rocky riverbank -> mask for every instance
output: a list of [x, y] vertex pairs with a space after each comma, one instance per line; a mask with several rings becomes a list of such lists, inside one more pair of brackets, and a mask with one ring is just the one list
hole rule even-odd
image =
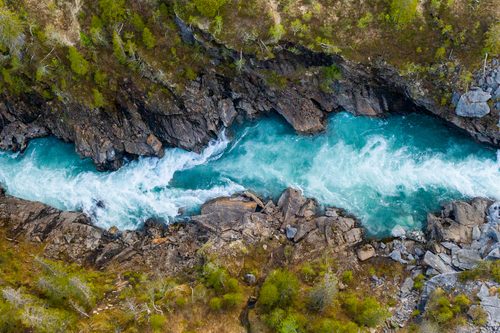
[[17, 95], [4, 92], [0, 95], [0, 148], [23, 151], [31, 139], [50, 135], [75, 143], [77, 152], [82, 156], [91, 158], [100, 169], [118, 169], [126, 158], [145, 156], [162, 156], [164, 147], [178, 147], [199, 152], [224, 127], [229, 127], [235, 121], [251, 119], [270, 112], [276, 112], [285, 118], [297, 132], [304, 134], [316, 133], [324, 129], [326, 116], [330, 113], [345, 110], [357, 115], [382, 116], [397, 112], [428, 112], [464, 130], [478, 140], [498, 146], [500, 141], [498, 101], [500, 75], [498, 61], [493, 59], [485, 72], [478, 72], [472, 90], [462, 95], [456, 86], [453, 104], [440, 105], [429, 87], [429, 83], [412, 76], [402, 77], [397, 70], [379, 58], [369, 66], [354, 63], [339, 56], [314, 52], [298, 45], [284, 43], [275, 47], [275, 58], [267, 60], [259, 60], [251, 55], [244, 55], [247, 60], [237, 73], [228, 74], [219, 69], [236, 63], [242, 55], [216, 42], [210, 34], [189, 27], [178, 17], [176, 21], [185, 44], [194, 44], [210, 57], [211, 64], [181, 91], [176, 90], [166, 78], [144, 63], [142, 73], [143, 78], [152, 84], [161, 86], [162, 90], [150, 91], [137, 85], [131, 76], [120, 80], [113, 100], [114, 112], [101, 108], [90, 108], [79, 103], [70, 96], [48, 101], [36, 93]]
[[[481, 331], [494, 333], [499, 324], [500, 301], [496, 292], [500, 286], [493, 277], [478, 279], [462, 279], [463, 272], [474, 272], [486, 262], [494, 262], [500, 259], [500, 205], [478, 197], [469, 202], [458, 201], [446, 205], [442, 211], [428, 216], [428, 225], [425, 232], [397, 233], [396, 238], [380, 241], [366, 238], [358, 221], [338, 208], [328, 208], [321, 212], [315, 200], [303, 197], [297, 189], [287, 189], [277, 202], [265, 201], [249, 192], [229, 198], [218, 198], [204, 204], [200, 215], [192, 216], [190, 221], [167, 226], [158, 221], [148, 220], [141, 231], [103, 230], [93, 226], [89, 218], [83, 214], [75, 212], [63, 212], [39, 203], [22, 200], [4, 194], [0, 196], [0, 222], [11, 242], [23, 240], [43, 244], [45, 256], [97, 267], [101, 269], [153, 271], [166, 276], [189, 276], [194, 269], [210, 258], [214, 258], [231, 272], [251, 286], [259, 286], [266, 275], [275, 268], [286, 266], [296, 267], [326, 257], [335, 260], [342, 269], [362, 273], [371, 262], [383, 265], [392, 262], [403, 267], [403, 274], [392, 282], [375, 273], [370, 276], [372, 288], [393, 288], [401, 290], [390, 308], [391, 315], [384, 326], [386, 332], [426, 317], [429, 300], [438, 287], [450, 295], [466, 294], [471, 300], [478, 299], [474, 306], [483, 309], [486, 314], [486, 321], [481, 323]], [[261, 324], [251, 309], [245, 316], [249, 332], [258, 332]], [[479, 330], [474, 311], [470, 311], [467, 321], [460, 324], [462, 331]], [[254, 272], [246, 271], [246, 262], [256, 260], [261, 269], [259, 281]]]

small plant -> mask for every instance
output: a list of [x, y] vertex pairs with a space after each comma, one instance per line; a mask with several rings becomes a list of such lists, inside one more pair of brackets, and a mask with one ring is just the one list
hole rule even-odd
[[106, 105], [104, 97], [102, 94], [99, 90], [94, 88], [92, 91], [93, 91], [93, 107], [96, 108], [100, 108]]
[[415, 278], [413, 287], [414, 289], [419, 291], [423, 288], [425, 280], [425, 276], [422, 274], [418, 274]]
[[282, 24], [274, 24], [269, 30], [269, 35], [273, 43], [276, 43], [280, 41], [284, 35], [285, 33], [285, 29]]
[[363, 29], [367, 27], [373, 20], [373, 15], [369, 12], [360, 18], [357, 24], [357, 27]]
[[124, 20], [126, 15], [125, 0], [99, 0], [99, 5], [101, 12], [101, 17], [104, 21], [108, 23], [113, 24], [120, 22]]
[[395, 24], [398, 29], [402, 29], [412, 22], [416, 18], [417, 12], [418, 0], [392, 0], [390, 6], [390, 10], [389, 14], [390, 16], [390, 20]]
[[347, 270], [342, 273], [342, 282], [346, 284], [350, 284], [353, 280], [353, 272], [351, 270]]
[[166, 318], [162, 315], [158, 314], [154, 314], [149, 317], [151, 328], [152, 328], [154, 332], [160, 332], [164, 331], [165, 326], [167, 322]]
[[326, 273], [323, 278], [323, 280], [319, 283], [309, 292], [307, 300], [307, 306], [311, 311], [318, 312], [322, 312], [332, 305], [334, 298], [338, 291], [338, 283], [337, 279], [334, 275], [330, 273]]

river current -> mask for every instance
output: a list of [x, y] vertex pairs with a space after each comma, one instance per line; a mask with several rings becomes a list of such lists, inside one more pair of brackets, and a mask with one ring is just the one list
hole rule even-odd
[[496, 149], [475, 142], [458, 131], [447, 127], [436, 119], [421, 115], [397, 115], [384, 119], [355, 117], [345, 112], [330, 116], [326, 132], [312, 136], [298, 136], [283, 120], [273, 117], [233, 128], [223, 133], [200, 154], [174, 149], [167, 149], [163, 158], [143, 158], [125, 164], [120, 170], [112, 172], [97, 172], [89, 160], [79, 158], [74, 151], [74, 146], [51, 138], [34, 140], [23, 154], [0, 151], [0, 182], [9, 194], [31, 200], [37, 200], [64, 210], [81, 210], [89, 214], [98, 226], [132, 229], [139, 227], [148, 217], [159, 217], [169, 221], [197, 211], [202, 203], [211, 198], [230, 195], [248, 188], [263, 196], [275, 198], [288, 186], [298, 187], [308, 196], [316, 198], [322, 206], [330, 205], [344, 208], [361, 219], [370, 234], [374, 236], [387, 236], [396, 225], [410, 230], [422, 228], [427, 212], [438, 209], [441, 202], [477, 196], [500, 199], [500, 166]]

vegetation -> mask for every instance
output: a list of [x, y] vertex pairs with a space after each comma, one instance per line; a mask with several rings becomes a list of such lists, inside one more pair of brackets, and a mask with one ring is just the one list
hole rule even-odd
[[68, 58], [70, 62], [72, 71], [79, 75], [84, 75], [88, 73], [89, 69], [89, 64], [85, 59], [78, 51], [75, 47], [69, 47], [68, 50]]

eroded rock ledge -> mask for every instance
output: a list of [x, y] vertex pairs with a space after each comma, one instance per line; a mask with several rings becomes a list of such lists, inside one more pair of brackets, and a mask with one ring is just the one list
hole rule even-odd
[[[394, 112], [429, 112], [466, 131], [478, 140], [500, 146], [499, 116], [497, 111], [479, 117], [464, 117], [456, 114], [454, 108], [441, 106], [432, 98], [424, 83], [417, 80], [401, 77], [395, 69], [380, 60], [374, 61], [372, 66], [368, 67], [349, 62], [338, 56], [312, 52], [299, 46], [283, 44], [275, 50], [276, 58], [262, 62], [249, 55], [245, 55], [246, 62], [241, 71], [234, 75], [220, 72], [216, 66], [229, 66], [240, 58], [240, 54], [216, 43], [209, 34], [199, 31], [192, 33], [179, 19], [178, 23], [187, 41], [199, 44], [212, 59], [213, 66], [208, 67], [186, 86], [182, 92], [177, 91], [158, 73], [144, 64], [143, 77], [162, 87], [163, 91], [147, 92], [137, 86], [129, 76], [120, 81], [111, 110], [99, 108], [91, 109], [76, 102], [69, 96], [63, 101], [46, 101], [40, 96], [32, 94], [18, 96], [8, 95], [5, 91], [0, 96], [0, 149], [24, 150], [30, 139], [50, 135], [75, 143], [77, 152], [82, 156], [91, 158], [99, 169], [118, 169], [126, 157], [149, 156], [162, 156], [164, 147], [174, 146], [199, 152], [224, 127], [228, 127], [235, 121], [254, 119], [260, 115], [275, 111], [281, 115], [301, 134], [316, 133], [324, 130], [326, 114], [343, 110], [358, 115], [379, 116]], [[326, 88], [322, 68], [334, 64], [342, 71], [342, 79], [328, 81]], [[299, 77], [288, 81], [285, 87], [274, 87], [265, 76], [270, 72], [283, 77]]]

